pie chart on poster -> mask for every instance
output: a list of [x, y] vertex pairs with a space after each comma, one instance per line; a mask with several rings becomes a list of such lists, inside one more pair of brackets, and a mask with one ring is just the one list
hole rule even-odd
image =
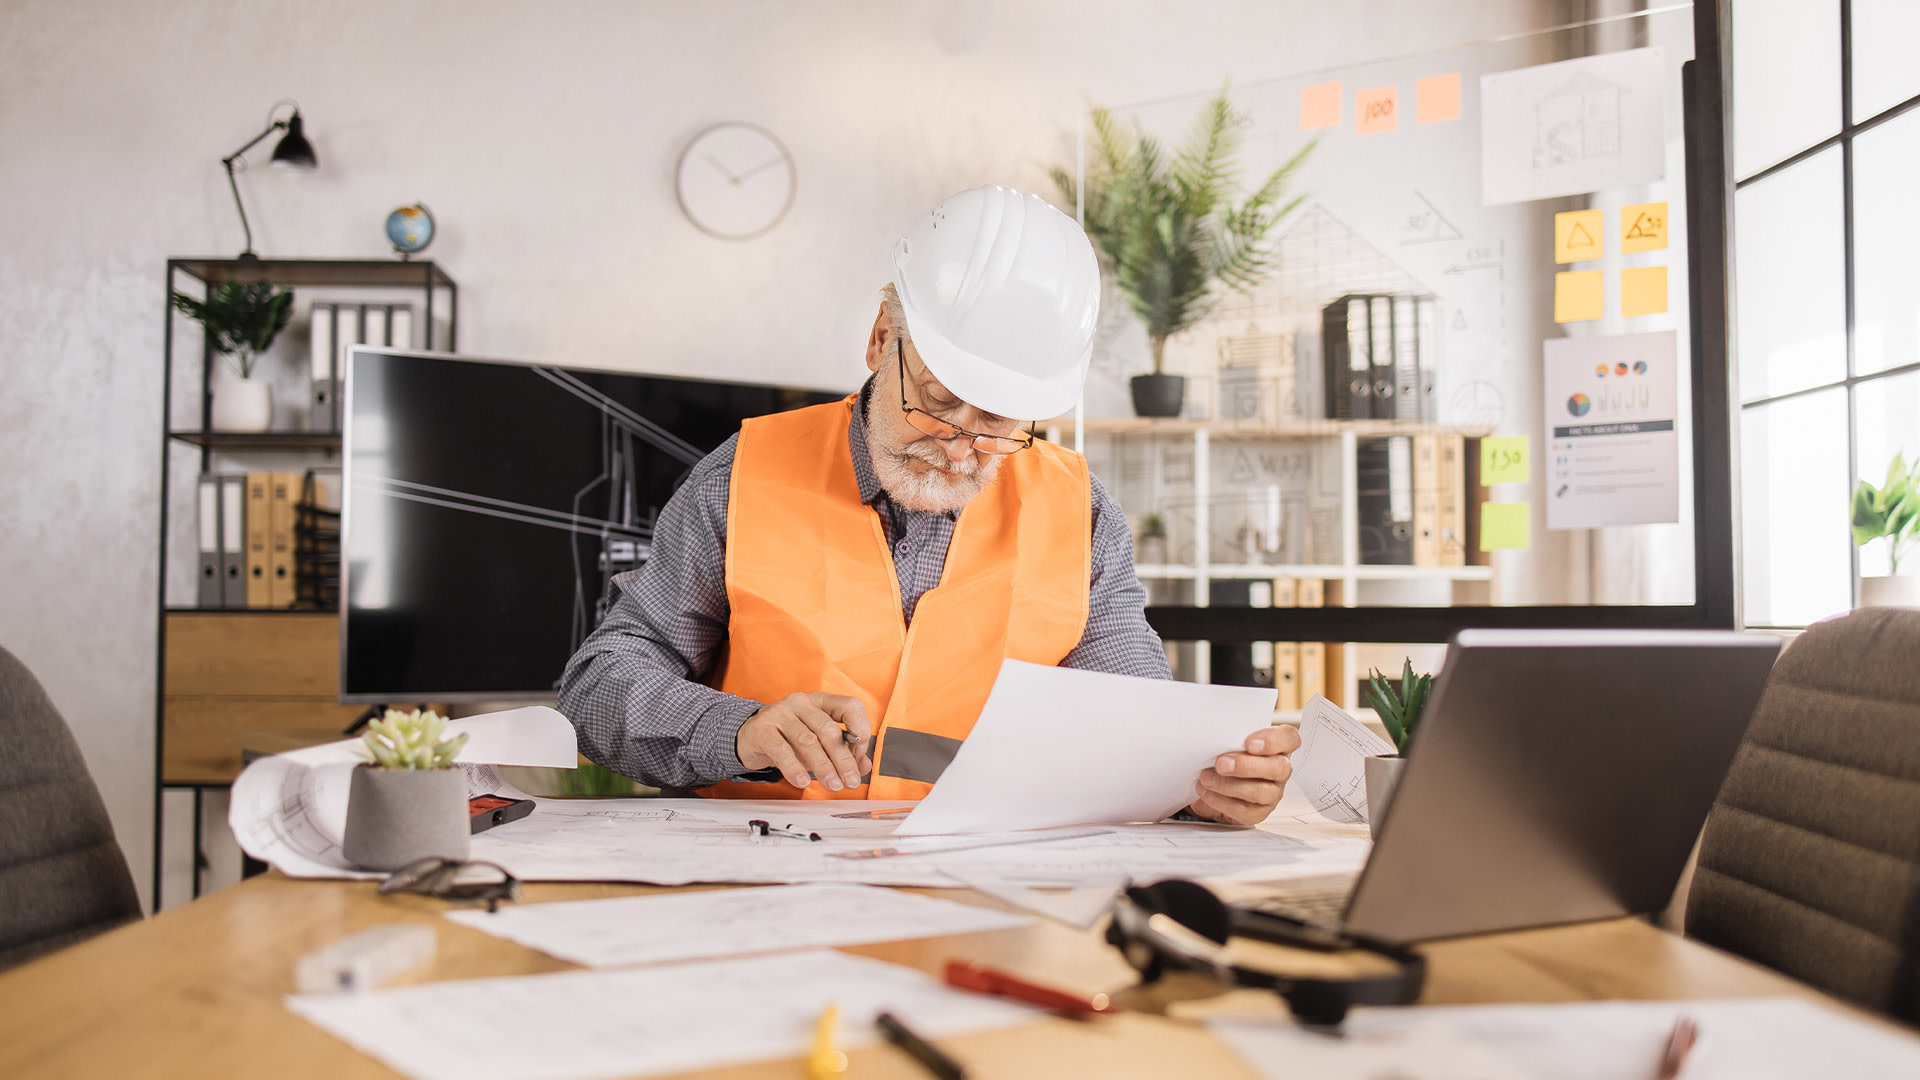
[[1575, 393], [1569, 399], [1567, 404], [1568, 410], [1573, 416], [1580, 417], [1587, 415], [1591, 408], [1591, 400], [1585, 393]]

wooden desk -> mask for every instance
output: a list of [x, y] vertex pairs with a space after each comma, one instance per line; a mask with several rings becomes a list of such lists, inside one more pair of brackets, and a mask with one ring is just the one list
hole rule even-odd
[[[280, 997], [292, 991], [294, 962], [304, 953], [373, 925], [401, 920], [427, 923], [438, 930], [439, 956], [412, 982], [557, 971], [574, 966], [439, 917], [448, 904], [422, 897], [379, 897], [367, 883], [292, 881], [274, 872], [0, 975], [0, 1077], [386, 1077], [390, 1071], [285, 1010]], [[1431, 944], [1427, 1003], [1750, 996], [1813, 993], [1773, 973], [1632, 919]], [[1253, 1077], [1241, 1062], [1195, 1021], [1129, 1014], [1088, 1023], [1052, 1018], [1021, 1027], [942, 1041], [979, 1077]], [[1134, 973], [1097, 936], [1043, 921], [1025, 929], [870, 946], [848, 950], [933, 971], [955, 955], [976, 957], [1086, 992], [1131, 986]], [[923, 1080], [927, 1074], [892, 1047], [878, 1045], [850, 1052], [853, 1078]], [[527, 887], [525, 901], [580, 899], [655, 890], [619, 885], [535, 884]], [[1281, 1015], [1271, 995], [1241, 990], [1210, 1005], [1240, 1015]], [[701, 1077], [790, 1079], [801, 1075], [796, 1060], [701, 1073]], [[974, 902], [996, 904], [983, 896], [948, 892]]]

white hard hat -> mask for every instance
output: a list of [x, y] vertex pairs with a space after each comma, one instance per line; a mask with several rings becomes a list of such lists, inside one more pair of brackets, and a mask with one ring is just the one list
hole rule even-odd
[[900, 299], [911, 339], [933, 375], [958, 398], [984, 411], [1016, 420], [1048, 419], [1068, 411], [1077, 402], [1088, 368], [1100, 294], [1099, 271], [1093, 248], [1081, 227], [1037, 196], [998, 186], [981, 186], [947, 197], [894, 247], [892, 279]]

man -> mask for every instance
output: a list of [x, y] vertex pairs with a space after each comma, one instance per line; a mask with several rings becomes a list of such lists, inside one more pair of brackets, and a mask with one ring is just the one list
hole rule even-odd
[[[967, 735], [1005, 657], [1158, 679], [1170, 676], [1161, 642], [1145, 622], [1126, 518], [1077, 454], [1035, 439], [1022, 423], [1057, 416], [1073, 407], [1087, 371], [1099, 294], [1098, 265], [1084, 232], [1037, 196], [986, 186], [945, 199], [894, 249], [893, 272], [866, 343], [867, 384], [845, 401], [754, 419], [700, 464], [660, 513], [647, 565], [616, 582], [620, 594], [606, 619], [569, 662], [558, 698], [588, 758], [654, 785], [697, 788], [707, 796], [914, 799], [926, 793]], [[1280, 797], [1299, 735], [1279, 726], [1256, 733], [1202, 774], [1192, 814], [1237, 825], [1263, 821]]]

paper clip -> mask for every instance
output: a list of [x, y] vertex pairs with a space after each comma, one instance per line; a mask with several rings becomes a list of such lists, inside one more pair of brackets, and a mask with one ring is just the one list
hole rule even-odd
[[768, 821], [761, 819], [752, 819], [747, 824], [751, 837], [756, 842], [763, 837], [777, 835], [818, 842], [823, 839], [818, 832], [802, 832], [791, 825], [780, 827], [772, 826]]

